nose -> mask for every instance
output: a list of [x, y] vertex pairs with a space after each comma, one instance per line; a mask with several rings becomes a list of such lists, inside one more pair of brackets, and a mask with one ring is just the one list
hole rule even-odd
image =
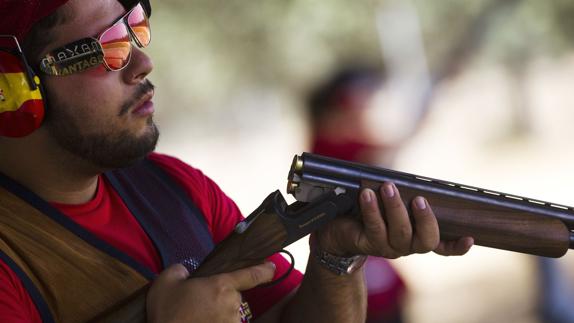
[[124, 81], [128, 84], [137, 84], [144, 80], [151, 72], [153, 69], [153, 64], [150, 57], [141, 50], [141, 49], [134, 45], [132, 49], [131, 58], [128, 66], [122, 70]]

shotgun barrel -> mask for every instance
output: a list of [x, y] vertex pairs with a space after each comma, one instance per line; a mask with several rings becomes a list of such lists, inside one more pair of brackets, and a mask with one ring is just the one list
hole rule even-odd
[[438, 220], [442, 238], [455, 239], [464, 236], [472, 236], [477, 244], [502, 249], [549, 257], [560, 257], [570, 248], [574, 248], [574, 236], [571, 231], [574, 227], [574, 208], [567, 206], [471, 186], [431, 178], [327, 157], [303, 152], [302, 156], [295, 156], [289, 174], [287, 191], [299, 201], [309, 202], [327, 191], [337, 187], [353, 190], [358, 190], [364, 187], [376, 189], [384, 182], [392, 182], [397, 186], [406, 205], [418, 194], [426, 197], [433, 209]]

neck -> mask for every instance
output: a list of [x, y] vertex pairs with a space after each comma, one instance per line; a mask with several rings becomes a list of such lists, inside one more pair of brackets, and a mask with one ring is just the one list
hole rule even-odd
[[9, 138], [0, 138], [0, 171], [26, 187], [48, 202], [55, 202], [67, 204], [79, 204], [87, 202], [94, 197], [97, 187], [97, 179], [102, 170], [62, 149], [47, 136], [43, 134], [41, 129], [24, 138], [15, 139]]

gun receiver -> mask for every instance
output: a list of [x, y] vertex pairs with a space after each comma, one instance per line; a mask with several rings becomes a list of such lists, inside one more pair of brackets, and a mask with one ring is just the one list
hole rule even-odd
[[568, 249], [574, 247], [574, 239], [571, 231], [574, 227], [574, 209], [570, 207], [518, 196], [396, 171], [344, 161], [304, 152], [301, 156], [295, 156], [290, 171], [287, 191], [299, 201], [310, 201], [336, 187], [344, 188], [350, 191], [357, 191], [365, 187], [378, 189], [383, 182], [392, 182], [397, 186], [406, 205], [418, 194], [427, 198], [438, 220], [442, 239], [455, 239], [465, 236], [473, 236], [477, 245], [547, 257], [562, 257]]

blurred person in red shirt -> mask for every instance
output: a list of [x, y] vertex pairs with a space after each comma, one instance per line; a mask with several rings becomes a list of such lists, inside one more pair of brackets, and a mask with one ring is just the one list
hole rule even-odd
[[[318, 154], [345, 160], [375, 165], [389, 166], [394, 159], [398, 148], [396, 144], [385, 142], [373, 135], [368, 126], [369, 110], [373, 103], [375, 96], [384, 85], [385, 76], [382, 69], [364, 64], [354, 64], [344, 66], [315, 88], [311, 92], [306, 103], [309, 111], [311, 139], [311, 152]], [[405, 283], [395, 268], [385, 258], [369, 257], [365, 266], [365, 274], [368, 293], [368, 314], [367, 323], [381, 322], [399, 323], [403, 321], [403, 305], [407, 289]]]

